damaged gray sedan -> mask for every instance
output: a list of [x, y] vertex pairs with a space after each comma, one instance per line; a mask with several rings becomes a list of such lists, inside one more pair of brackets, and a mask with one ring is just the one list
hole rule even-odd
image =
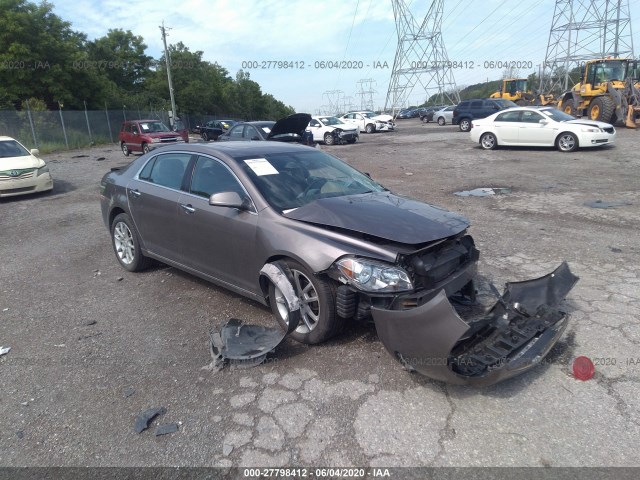
[[542, 279], [510, 284], [495, 306], [484, 317], [466, 322], [458, 316], [447, 298], [456, 296], [472, 303], [475, 299], [475, 279], [479, 254], [467, 230], [469, 223], [464, 217], [435, 206], [395, 194], [337, 158], [314, 148], [277, 142], [232, 142], [225, 144], [189, 144], [161, 148], [105, 175], [101, 183], [101, 209], [119, 263], [129, 271], [143, 270], [154, 258], [270, 306], [284, 330], [288, 332], [291, 298], [264, 272], [269, 264], [285, 274], [297, 296], [296, 328], [290, 334], [301, 343], [320, 343], [338, 332], [345, 320], [373, 318], [380, 338], [389, 352], [406, 367], [442, 381], [487, 385], [532, 368], [554, 345], [566, 326], [567, 316], [556, 308], [577, 280], [565, 264]]

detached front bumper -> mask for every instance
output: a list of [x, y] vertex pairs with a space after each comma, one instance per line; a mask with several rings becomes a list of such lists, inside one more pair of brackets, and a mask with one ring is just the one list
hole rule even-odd
[[371, 311], [379, 337], [387, 350], [407, 368], [434, 379], [455, 384], [466, 384], [479, 387], [491, 385], [531, 369], [542, 360], [556, 343], [566, 328], [568, 320], [567, 314], [557, 309], [558, 305], [578, 281], [564, 261], [554, 272], [537, 279], [521, 282], [507, 283], [505, 292], [485, 316], [470, 323], [461, 319], [451, 305], [444, 290], [427, 302], [415, 308], [404, 310], [391, 310], [372, 307]]

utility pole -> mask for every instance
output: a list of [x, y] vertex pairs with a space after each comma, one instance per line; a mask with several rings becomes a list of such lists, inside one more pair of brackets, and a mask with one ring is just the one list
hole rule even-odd
[[159, 27], [161, 31], [164, 48], [165, 59], [169, 89], [171, 104], [171, 116], [170, 123], [173, 130], [176, 123], [176, 109], [172, 79], [171, 75], [171, 71], [170, 54], [167, 47], [166, 36], [167, 36], [166, 32], [167, 28], [165, 28], [163, 20], [163, 24]]

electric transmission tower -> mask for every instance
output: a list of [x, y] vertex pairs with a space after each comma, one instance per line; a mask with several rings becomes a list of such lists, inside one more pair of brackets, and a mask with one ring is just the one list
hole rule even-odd
[[337, 115], [340, 111], [340, 95], [344, 93], [342, 90], [332, 90], [323, 92], [323, 100], [326, 96], [328, 103], [328, 105], [325, 111], [325, 115]]
[[569, 87], [569, 75], [572, 69], [579, 67], [587, 60], [610, 57], [616, 58], [625, 57], [633, 57], [633, 45], [629, 4], [629, 0], [556, 0], [555, 7], [541, 79], [541, 91], [548, 92], [566, 91]]
[[442, 37], [441, 30], [444, 0], [432, 0], [430, 7], [422, 23], [418, 24], [406, 4], [404, 0], [392, 0], [398, 38], [398, 43], [390, 82], [385, 104], [385, 110], [390, 108], [394, 111], [405, 106], [415, 87], [419, 87], [420, 93], [424, 93], [426, 101], [434, 94], [438, 95], [436, 103], [458, 103], [460, 99]]
[[360, 108], [363, 110], [374, 110], [373, 94], [377, 93], [375, 89], [373, 89], [373, 84], [376, 83], [374, 79], [369, 78], [367, 79], [360, 79], [357, 83], [359, 90], [356, 94], [361, 97], [361, 102]]

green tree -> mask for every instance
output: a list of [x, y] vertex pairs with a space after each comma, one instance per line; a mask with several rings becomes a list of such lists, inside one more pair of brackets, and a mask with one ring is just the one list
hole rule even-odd
[[10, 101], [17, 101], [31, 97], [38, 98], [53, 107], [56, 101], [64, 101], [67, 105], [81, 107], [84, 99], [91, 102], [100, 102], [105, 84], [97, 73], [89, 69], [80, 67], [85, 56], [82, 49], [86, 41], [86, 35], [72, 30], [69, 22], [64, 21], [52, 12], [52, 5], [45, 1], [39, 4], [30, 3], [24, 0], [0, 0], [0, 43], [3, 47], [0, 51], [0, 82], [2, 89], [0, 94]]

